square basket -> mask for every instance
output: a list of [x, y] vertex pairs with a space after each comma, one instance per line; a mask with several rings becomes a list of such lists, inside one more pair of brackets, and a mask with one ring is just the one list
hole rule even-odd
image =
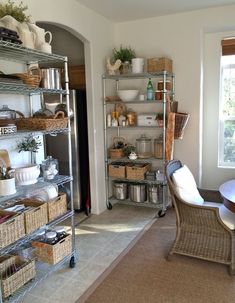
[[125, 164], [126, 163], [120, 162], [111, 162], [113, 163], [109, 164], [108, 169], [108, 173], [110, 177], [123, 178], [125, 178], [126, 173]]
[[50, 200], [47, 202], [45, 203], [47, 204], [48, 218], [49, 222], [53, 220], [58, 217], [62, 216], [63, 214], [67, 212], [67, 203], [66, 194], [64, 193], [59, 193], [58, 197]]
[[172, 72], [172, 60], [168, 58], [164, 57], [160, 58], [151, 58], [147, 59], [147, 71], [150, 72], [159, 72], [166, 71], [170, 73]]
[[48, 223], [47, 206], [45, 203], [38, 200], [29, 199], [25, 199], [17, 202], [13, 205], [25, 204], [26, 209], [23, 213], [24, 217], [24, 221], [25, 229], [26, 234], [28, 234], [39, 228], [45, 224]]
[[67, 236], [56, 243], [57, 244], [51, 245], [46, 243], [34, 241], [32, 242], [32, 246], [36, 248], [35, 251], [35, 255], [39, 261], [40, 261], [51, 264], [55, 264], [57, 263], [72, 252], [72, 237], [71, 235], [67, 235]]
[[1, 210], [0, 211], [0, 216], [10, 215], [9, 219], [6, 221], [0, 224], [0, 249], [5, 247], [9, 245], [24, 236], [26, 236], [25, 235], [24, 214], [20, 214], [16, 212], [12, 212]]
[[[21, 287], [34, 278], [36, 274], [35, 265], [35, 261], [33, 260], [25, 260], [22, 258], [18, 256], [3, 256], [5, 257], [0, 257], [0, 277], [1, 283], [2, 295], [4, 299], [9, 297], [11, 295]], [[13, 272], [13, 269], [17, 269], [16, 271], [14, 270]]]
[[139, 163], [133, 164], [131, 163], [126, 165], [126, 178], [132, 180], [144, 180], [146, 172], [150, 170], [151, 168], [151, 163]]

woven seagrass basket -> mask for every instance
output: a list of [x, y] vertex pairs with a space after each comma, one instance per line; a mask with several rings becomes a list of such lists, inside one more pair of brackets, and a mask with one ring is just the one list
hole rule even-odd
[[64, 112], [60, 111], [55, 114], [56, 115], [45, 117], [38, 117], [20, 118], [16, 120], [17, 128], [19, 130], [49, 130], [62, 129], [67, 128], [68, 123], [68, 119], [69, 118], [65, 117]]
[[183, 139], [184, 131], [189, 119], [190, 115], [187, 113], [175, 113], [175, 126], [174, 135], [174, 139]]
[[19, 78], [23, 80], [24, 84], [25, 84], [30, 87], [34, 88], [38, 88], [40, 84], [41, 80], [41, 73], [40, 69], [36, 67], [31, 67], [33, 68], [28, 68], [30, 69], [26, 72], [28, 73], [15, 73], [14, 75], [19, 77]]

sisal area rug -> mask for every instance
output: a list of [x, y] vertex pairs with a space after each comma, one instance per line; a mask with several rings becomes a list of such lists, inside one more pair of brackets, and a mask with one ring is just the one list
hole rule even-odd
[[183, 256], [173, 255], [169, 262], [165, 258], [174, 240], [175, 234], [175, 217], [174, 210], [172, 209], [167, 212], [165, 217], [155, 220], [153, 224], [149, 227], [137, 242], [126, 250], [126, 254], [114, 262], [111, 266], [83, 295], [76, 303], [182, 303], [231, 303], [235, 302], [235, 277], [229, 276], [227, 266]]

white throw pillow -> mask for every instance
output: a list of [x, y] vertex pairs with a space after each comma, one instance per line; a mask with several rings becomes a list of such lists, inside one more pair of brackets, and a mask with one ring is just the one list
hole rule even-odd
[[174, 172], [172, 176], [172, 179], [175, 186], [176, 191], [179, 197], [183, 200], [189, 203], [202, 205], [204, 201], [199, 192], [194, 178], [191, 172], [185, 164], [184, 166]]

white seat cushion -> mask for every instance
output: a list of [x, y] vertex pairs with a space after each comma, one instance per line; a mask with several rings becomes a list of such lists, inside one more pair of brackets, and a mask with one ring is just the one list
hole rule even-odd
[[185, 164], [184, 166], [180, 168], [173, 173], [172, 178], [177, 193], [180, 198], [185, 201], [192, 204], [197, 204], [202, 205], [204, 201], [199, 192], [194, 178], [191, 172]]

